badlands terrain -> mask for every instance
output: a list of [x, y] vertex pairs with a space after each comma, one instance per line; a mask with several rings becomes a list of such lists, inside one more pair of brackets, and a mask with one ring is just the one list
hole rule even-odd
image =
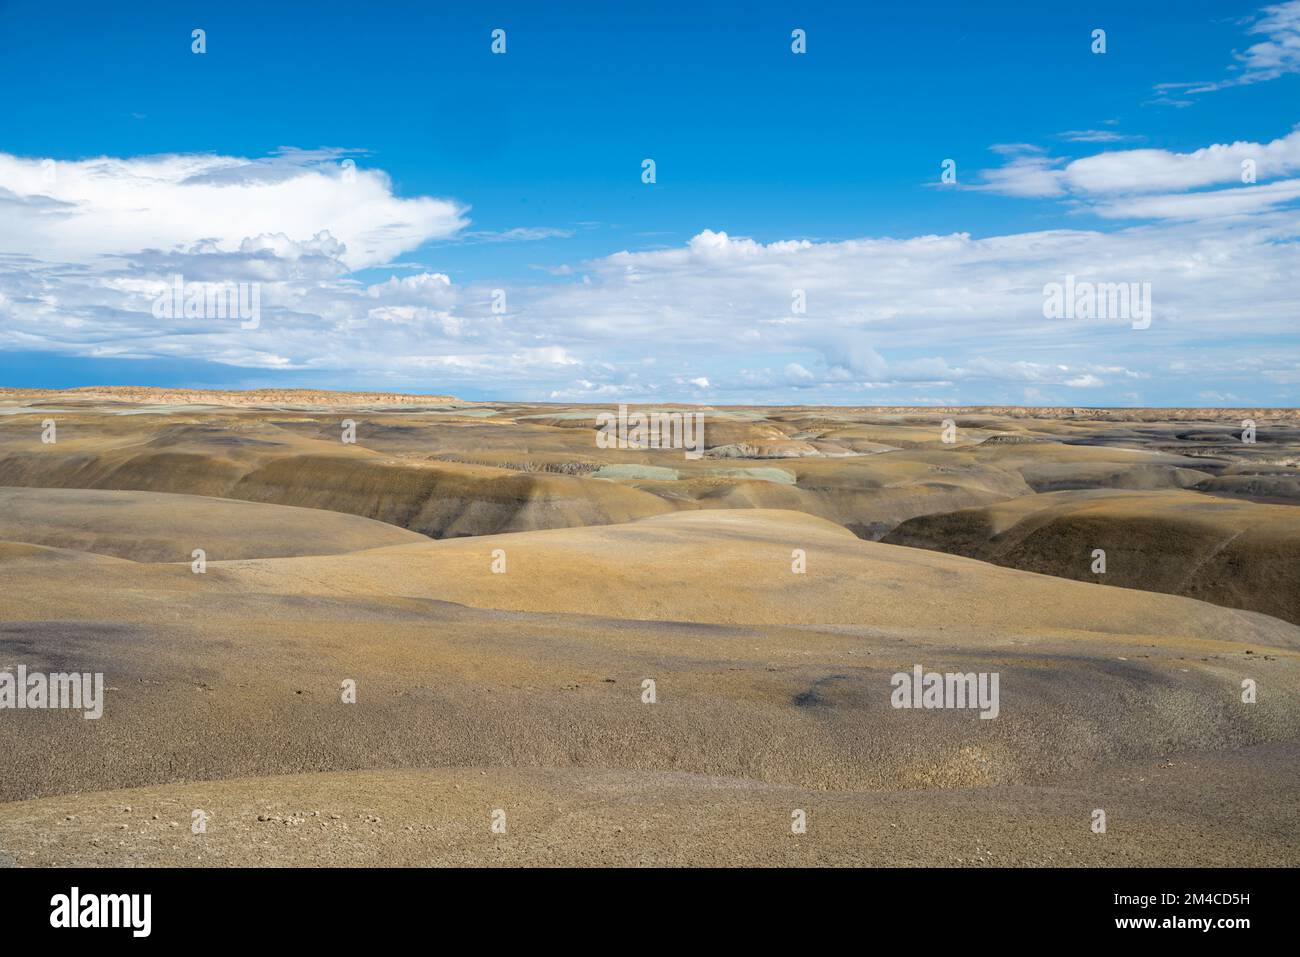
[[[704, 455], [689, 459], [681, 449], [601, 448], [595, 407], [462, 402], [448, 396], [269, 391], [235, 393], [139, 389], [0, 390], [0, 671], [104, 673], [103, 718], [68, 710], [0, 710], [0, 865], [1153, 865], [1300, 865], [1300, 416], [1292, 409], [983, 409], [672, 407], [704, 415]], [[999, 710], [893, 708], [891, 677], [923, 670], [999, 675]]]

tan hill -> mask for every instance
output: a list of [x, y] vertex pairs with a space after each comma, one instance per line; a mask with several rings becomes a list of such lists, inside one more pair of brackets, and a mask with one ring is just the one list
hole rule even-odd
[[[1264, 619], [1223, 630], [1235, 613], [1182, 599], [1022, 573], [936, 552], [862, 541], [835, 524], [796, 512], [747, 509], [678, 512], [626, 524], [416, 543], [339, 556], [222, 562], [217, 570], [224, 581], [244, 592], [283, 588], [298, 594], [379, 596], [444, 600], [477, 607], [552, 613], [593, 614], [629, 619], [749, 624], [834, 624], [914, 634], [942, 628], [946, 637], [983, 646], [1013, 637], [1030, 644], [1051, 638], [1067, 639], [1084, 631], [1116, 635], [1153, 635], [1221, 641], [1254, 640], [1290, 647], [1299, 632], [1292, 626]], [[504, 551], [507, 573], [493, 573], [493, 552]], [[795, 573], [795, 549], [802, 550], [807, 572]]]
[[331, 554], [424, 540], [420, 535], [389, 525], [341, 513], [196, 496], [141, 492], [68, 489], [0, 488], [0, 539], [95, 553], [143, 562], [190, 562], [193, 549], [203, 549], [208, 560]]
[[[198, 576], [185, 565], [144, 564], [35, 548], [4, 553], [0, 664], [103, 672], [110, 690], [100, 722], [62, 711], [8, 712], [0, 728], [0, 798], [8, 800], [223, 778], [340, 771], [493, 766], [686, 772], [812, 789], [884, 791], [1048, 785], [1112, 759], [1144, 761], [1189, 751], [1224, 751], [1300, 738], [1300, 628], [1277, 620], [1180, 598], [1040, 576], [937, 553], [865, 542], [835, 525], [798, 514], [747, 510], [680, 513], [622, 525], [420, 543], [334, 556], [216, 562]], [[968, 710], [908, 711], [891, 707], [891, 677], [919, 665], [941, 671], [998, 672], [1002, 699], [995, 721]], [[1240, 684], [1248, 677], [1261, 685], [1258, 704], [1240, 702]], [[807, 550], [807, 573], [790, 570], [794, 547]], [[505, 549], [506, 573], [492, 572], [492, 546]], [[357, 704], [341, 701], [342, 682], [355, 681]], [[656, 703], [644, 703], [645, 680], [655, 681]]]
[[[894, 529], [884, 540], [893, 544], [939, 550], [1015, 568], [1073, 579], [1187, 596], [1226, 606], [1254, 610], [1300, 624], [1300, 511], [1293, 507], [1219, 498], [1186, 491], [1147, 491], [1093, 490], [1060, 492], [1025, 497], [987, 506], [914, 518]], [[1093, 573], [1095, 548], [1105, 551], [1105, 574]]]

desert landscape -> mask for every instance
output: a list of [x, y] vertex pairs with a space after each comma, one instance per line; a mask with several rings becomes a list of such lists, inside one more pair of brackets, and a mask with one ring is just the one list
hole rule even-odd
[[[1300, 851], [1300, 410], [1179, 409], [638, 406], [703, 416], [703, 455], [688, 458], [680, 448], [606, 448], [596, 440], [603, 406], [460, 401], [450, 395], [99, 388], [0, 391], [0, 669], [104, 674], [103, 717], [52, 708], [0, 712], [0, 864], [18, 866], [450, 865], [1297, 866]], [[915, 670], [998, 675], [996, 715], [959, 707], [898, 707], [891, 679]]]

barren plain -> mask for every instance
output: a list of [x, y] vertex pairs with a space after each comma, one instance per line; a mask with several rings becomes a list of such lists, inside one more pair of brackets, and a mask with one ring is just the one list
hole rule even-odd
[[[106, 689], [101, 719], [64, 709], [0, 709], [0, 865], [180, 865], [1299, 865], [1300, 855], [1300, 413], [1291, 409], [672, 408], [704, 415], [704, 453], [598, 446], [597, 407], [463, 402], [441, 395], [97, 389], [48, 392], [0, 391], [0, 671], [103, 673]], [[895, 708], [892, 677], [921, 665], [926, 672], [998, 674], [1001, 701], [992, 720], [971, 708]]]

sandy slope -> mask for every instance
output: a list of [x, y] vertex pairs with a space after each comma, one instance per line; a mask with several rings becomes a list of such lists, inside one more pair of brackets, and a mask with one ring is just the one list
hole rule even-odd
[[[1015, 572], [927, 551], [862, 541], [835, 524], [796, 512], [748, 509], [682, 512], [620, 525], [417, 543], [338, 557], [221, 563], [215, 572], [239, 592], [286, 588], [296, 594], [392, 596], [440, 599], [478, 607], [690, 622], [845, 625], [912, 634], [943, 633], [983, 644], [1091, 635], [1173, 638], [1222, 642], [1253, 641], [1298, 649], [1297, 628], [1260, 616], [1241, 615], [1195, 602]], [[504, 551], [507, 574], [493, 574], [493, 553]], [[807, 572], [793, 572], [795, 549], [805, 552]]]
[[[832, 524], [799, 514], [756, 511], [680, 513], [625, 525], [503, 535], [510, 568], [504, 576], [468, 571], [487, 562], [493, 540], [451, 540], [332, 556], [220, 562], [198, 577], [185, 566], [145, 565], [27, 545], [0, 552], [10, 588], [1, 597], [0, 663], [104, 672], [111, 687], [104, 719], [95, 723], [66, 712], [9, 712], [0, 723], [0, 797], [11, 800], [131, 787], [291, 774], [491, 767], [554, 772], [561, 791], [568, 773], [603, 770], [740, 779], [808, 791], [917, 792], [907, 799], [921, 817], [969, 829], [974, 805], [937, 796], [954, 788], [1045, 788], [1080, 780], [1084, 805], [1104, 800], [1103, 762], [1146, 766], [1196, 750], [1205, 773], [1224, 775], [1237, 749], [1300, 739], [1300, 629], [1279, 621], [1183, 599], [1037, 576], [950, 556], [864, 542]], [[991, 722], [970, 711], [909, 711], [890, 708], [890, 676], [917, 663], [940, 670], [998, 671], [1002, 713]], [[1168, 860], [1177, 830], [1166, 827], [1159, 841], [1130, 848], [1137, 861]], [[1190, 799], [1144, 794], [1151, 830]], [[691, 827], [657, 816], [660, 839], [690, 855]], [[988, 812], [986, 847], [1012, 848], [1017, 829]], [[578, 834], [559, 858], [597, 860], [599, 847]], [[791, 574], [788, 550], [796, 544], [809, 552], [809, 574]], [[13, 833], [26, 809], [0, 806], [0, 834]], [[1259, 704], [1241, 704], [1238, 685], [1248, 677], [1260, 682]], [[1294, 853], [1272, 836], [1257, 853], [1278, 861]], [[490, 605], [533, 605], [529, 612], [447, 603], [439, 595]], [[447, 859], [473, 859], [474, 849], [452, 839]], [[1230, 854], [1240, 833], [1196, 852]], [[339, 701], [344, 678], [357, 681], [357, 704]], [[656, 681], [657, 703], [641, 701], [646, 678]], [[843, 853], [870, 856], [866, 837]], [[1244, 790], [1223, 797], [1239, 815]], [[319, 860], [319, 852], [305, 847], [294, 860]], [[598, 614], [565, 613], [569, 601]], [[846, 858], [823, 847], [827, 862]]]
[[68, 489], [0, 488], [0, 539], [89, 552], [145, 562], [190, 562], [194, 548], [204, 549], [208, 560], [341, 553], [381, 546], [424, 541], [422, 536], [393, 526], [347, 514], [196, 496], [144, 492]]

